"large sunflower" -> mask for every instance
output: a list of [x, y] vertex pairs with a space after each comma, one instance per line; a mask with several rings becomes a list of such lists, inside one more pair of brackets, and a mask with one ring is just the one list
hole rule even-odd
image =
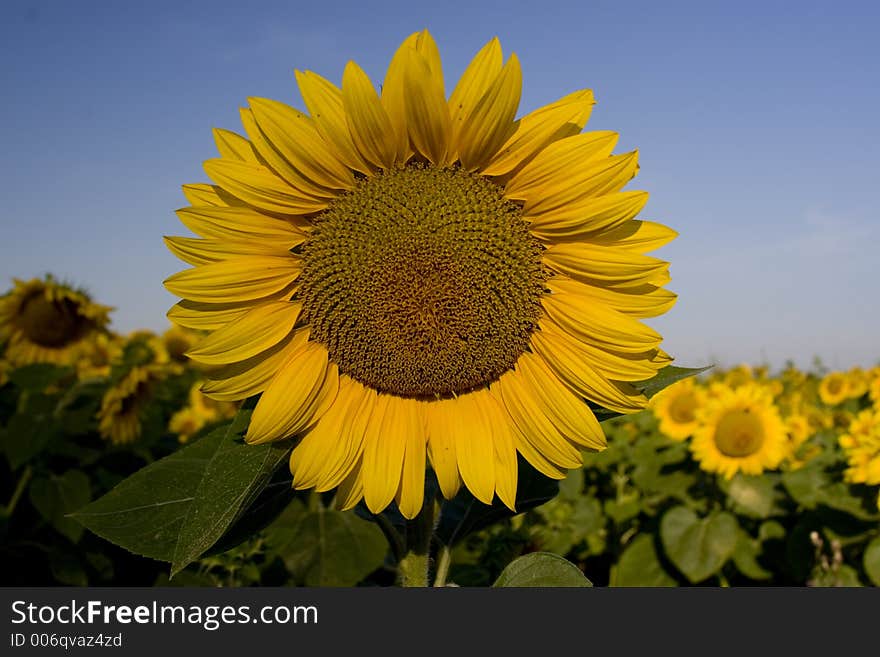
[[776, 468], [788, 454], [790, 450], [785, 426], [767, 390], [756, 384], [746, 384], [734, 389], [722, 389], [697, 412], [698, 427], [693, 436], [690, 446], [694, 456], [703, 470], [720, 474], [729, 479], [739, 472], [749, 475], [757, 475], [768, 469]]
[[295, 72], [308, 114], [273, 100], [252, 97], [241, 115], [247, 137], [224, 130], [214, 131], [221, 157], [204, 163], [212, 183], [183, 186], [191, 206], [177, 212], [182, 222], [199, 237], [167, 237], [168, 248], [193, 268], [169, 277], [166, 288], [184, 299], [170, 310], [169, 319], [185, 327], [212, 332], [187, 354], [207, 368], [206, 393], [219, 400], [237, 400], [261, 393], [245, 438], [250, 444], [300, 436], [290, 460], [296, 488], [338, 489], [338, 506], [348, 509], [362, 499], [376, 513], [395, 500], [405, 517], [415, 517], [422, 505], [426, 462], [431, 464], [444, 495], [451, 498], [463, 483], [478, 500], [515, 505], [518, 453], [546, 476], [558, 478], [582, 463], [581, 451], [603, 449], [606, 438], [585, 399], [618, 412], [640, 411], [648, 401], [629, 382], [648, 379], [672, 359], [660, 350], [661, 336], [638, 320], [668, 311], [676, 296], [662, 288], [669, 280], [668, 263], [644, 254], [669, 242], [677, 233], [659, 224], [634, 219], [647, 200], [646, 192], [621, 190], [637, 173], [637, 152], [612, 155], [618, 135], [609, 131], [581, 132], [595, 103], [590, 90], [577, 91], [517, 119], [522, 74], [515, 54], [504, 61], [497, 38], [480, 50], [447, 98], [437, 45], [426, 31], [408, 37], [391, 60], [380, 95], [361, 67], [350, 61], [343, 72], [341, 89], [313, 72]]
[[94, 303], [86, 293], [59, 282], [49, 275], [42, 279], [35, 278], [28, 281], [14, 279], [14, 287], [8, 294], [0, 299], [0, 342], [6, 341], [6, 358], [12, 365], [17, 366], [40, 362], [63, 364], [75, 364], [78, 351], [90, 338], [103, 331], [109, 322], [109, 313], [112, 308]]

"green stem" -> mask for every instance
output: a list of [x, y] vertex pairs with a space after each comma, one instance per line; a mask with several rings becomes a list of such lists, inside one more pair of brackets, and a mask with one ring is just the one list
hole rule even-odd
[[5, 509], [5, 517], [11, 517], [33, 473], [32, 467], [29, 465], [23, 472], [18, 482], [15, 490], [8, 504]]
[[404, 587], [427, 587], [429, 583], [428, 575], [430, 546], [433, 535], [435, 510], [439, 507], [434, 499], [427, 499], [424, 504], [420, 513], [412, 520], [407, 521], [405, 537], [405, 553], [398, 563], [398, 570], [400, 585]]
[[438, 557], [436, 572], [433, 587], [443, 587], [446, 585], [446, 581], [450, 565], [451, 565], [451, 548], [447, 545], [442, 545]]

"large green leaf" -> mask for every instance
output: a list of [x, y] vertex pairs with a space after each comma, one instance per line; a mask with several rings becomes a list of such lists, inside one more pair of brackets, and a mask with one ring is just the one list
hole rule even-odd
[[287, 568], [297, 581], [307, 586], [354, 586], [383, 564], [388, 550], [388, 544], [381, 530], [374, 524], [349, 511], [345, 512], [325, 509], [319, 506], [312, 510], [307, 510], [298, 502], [294, 502], [267, 531], [267, 540], [271, 550], [281, 556]]
[[751, 579], [758, 580], [767, 580], [771, 578], [773, 574], [764, 568], [758, 563], [758, 559], [761, 553], [761, 542], [753, 539], [745, 530], [739, 530], [736, 546], [732, 558], [735, 565], [740, 572]]
[[274, 443], [263, 446], [247, 445], [235, 438], [247, 428], [251, 412], [246, 410], [239, 412], [233, 422], [223, 430], [224, 435], [207, 464], [196, 490], [179, 533], [172, 561], [172, 576], [187, 566], [217, 542], [238, 517], [241, 511], [248, 508], [260, 494], [279, 465], [287, 459], [291, 446], [286, 443]]
[[703, 519], [698, 518], [692, 510], [681, 505], [668, 510], [661, 520], [660, 532], [664, 550], [670, 559], [688, 579], [692, 583], [700, 582], [717, 573], [735, 551], [738, 535], [738, 525], [735, 517], [728, 512], [714, 513]]
[[640, 534], [634, 538], [622, 554], [618, 562], [612, 569], [609, 586], [624, 587], [673, 587], [677, 585], [676, 580], [666, 572], [659, 560], [654, 543], [654, 537], [650, 534]]
[[533, 552], [518, 558], [511, 562], [500, 574], [493, 587], [591, 587], [592, 583], [587, 579], [579, 568], [559, 555], [547, 552]]
[[90, 483], [88, 476], [79, 470], [69, 470], [62, 475], [39, 476], [32, 481], [29, 488], [29, 497], [32, 504], [47, 521], [58, 531], [74, 542], [78, 541], [84, 530], [83, 525], [66, 516], [89, 502], [91, 498]]
[[0, 441], [10, 466], [14, 470], [34, 459], [42, 453], [59, 433], [59, 427], [53, 417], [55, 399], [38, 393], [23, 393], [18, 412], [11, 417], [6, 427], [0, 430]]
[[160, 560], [173, 562], [179, 571], [180, 564], [196, 558], [215, 543], [264, 488], [270, 475], [270, 466], [283, 460], [284, 447], [273, 445], [248, 446], [241, 443], [237, 435], [247, 419], [245, 411], [234, 424], [218, 428], [200, 440], [140, 470], [123, 481], [105, 495], [74, 514], [74, 518], [98, 535], [134, 553]]

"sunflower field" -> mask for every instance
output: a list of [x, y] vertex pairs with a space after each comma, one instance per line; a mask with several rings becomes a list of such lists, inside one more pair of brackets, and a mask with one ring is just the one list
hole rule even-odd
[[[342, 512], [335, 494], [293, 489], [285, 461], [291, 445], [261, 450], [227, 440], [240, 431], [248, 406], [214, 401], [198, 391], [206, 372], [184, 355], [201, 336], [175, 327], [162, 334], [140, 331], [122, 336], [107, 330], [110, 309], [93, 302], [87, 294], [50, 278], [17, 282], [3, 299], [3, 355], [0, 364], [0, 439], [3, 453], [2, 518], [3, 585], [384, 586], [396, 583], [401, 555], [400, 536], [419, 528], [393, 508], [376, 516], [363, 503]], [[764, 367], [665, 372], [674, 383], [653, 396], [646, 411], [604, 420], [608, 448], [584, 453], [584, 465], [557, 482], [520, 461], [516, 513], [502, 504], [485, 505], [464, 490], [440, 506], [428, 557], [441, 585], [486, 586], [528, 573], [529, 557], [557, 558], [597, 586], [756, 585], [862, 586], [880, 584], [880, 368], [827, 371], [819, 363], [808, 373], [791, 366], [773, 374]], [[185, 524], [207, 483], [207, 523]], [[426, 494], [437, 493], [437, 478], [427, 477]], [[30, 341], [36, 336], [51, 347], [39, 352]], [[137, 496], [153, 501], [137, 510]]]

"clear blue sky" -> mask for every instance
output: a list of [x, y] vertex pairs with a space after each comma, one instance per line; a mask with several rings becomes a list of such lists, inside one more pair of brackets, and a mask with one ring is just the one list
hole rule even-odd
[[642, 171], [630, 188], [651, 191], [644, 217], [673, 226], [682, 236], [658, 253], [672, 262], [672, 288], [681, 298], [668, 316], [652, 321], [681, 365], [794, 360], [805, 367], [816, 355], [832, 366], [873, 365], [880, 357], [880, 305], [877, 292], [880, 227], [876, 208], [880, 179], [877, 118], [880, 105], [880, 10], [876, 2], [644, 2], [631, 0], [608, 2], [339, 2], [101, 2], [86, 0], [3, 0], [0, 10], [0, 210], [0, 288], [8, 287], [13, 276], [28, 278], [49, 271], [87, 287], [99, 301], [115, 306], [114, 328], [122, 332], [141, 327], [164, 330], [166, 310], [177, 300], [162, 288], [161, 280], [184, 267], [161, 243], [164, 234], [187, 234], [172, 212], [185, 204], [179, 185], [206, 180], [200, 164], [215, 155], [211, 127], [239, 130], [238, 109], [248, 96], [266, 96], [301, 106], [292, 69], [311, 69], [338, 83], [346, 60], [356, 59], [378, 83], [395, 48], [409, 33], [428, 27], [439, 44], [449, 87], [478, 48], [497, 34], [506, 52], [517, 52], [524, 66], [523, 112], [579, 88], [592, 88], [598, 101], [588, 128], [620, 131], [619, 151], [640, 148]]

